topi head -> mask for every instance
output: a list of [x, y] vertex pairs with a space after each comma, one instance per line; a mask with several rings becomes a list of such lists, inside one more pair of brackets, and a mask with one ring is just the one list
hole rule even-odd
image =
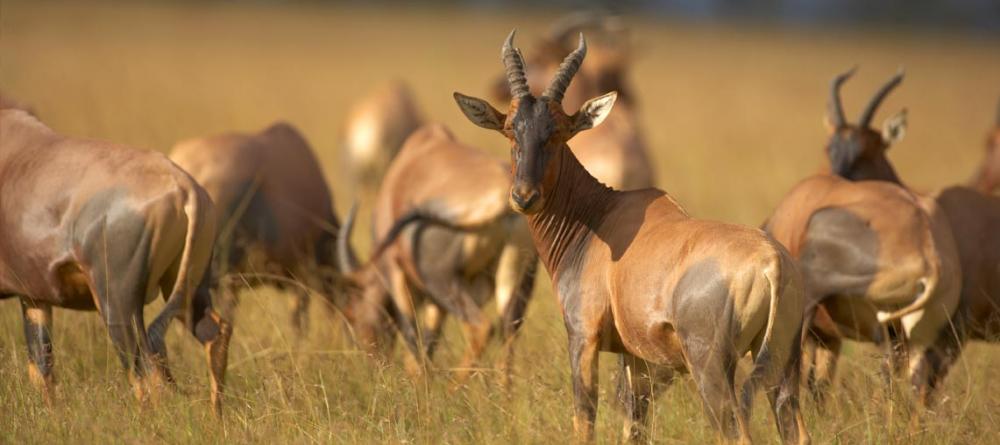
[[546, 183], [554, 174], [550, 161], [563, 150], [568, 150], [566, 143], [578, 132], [595, 127], [605, 119], [613, 106], [617, 93], [611, 92], [589, 100], [576, 113], [569, 115], [563, 111], [562, 102], [565, 92], [582, 63], [587, 51], [587, 45], [581, 32], [578, 47], [563, 60], [550, 83], [539, 98], [531, 94], [525, 75], [524, 59], [513, 43], [515, 31], [511, 31], [502, 47], [501, 56], [511, 94], [511, 101], [506, 115], [497, 110], [484, 100], [455, 93], [455, 100], [467, 118], [480, 127], [498, 131], [510, 140], [513, 182], [510, 195], [510, 203], [513, 209], [521, 213], [530, 214], [538, 212], [545, 204]]

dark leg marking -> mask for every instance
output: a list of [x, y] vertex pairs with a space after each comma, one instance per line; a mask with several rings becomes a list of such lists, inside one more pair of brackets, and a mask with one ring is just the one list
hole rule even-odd
[[51, 336], [52, 313], [51, 306], [45, 305], [35, 305], [22, 297], [21, 301], [24, 331], [28, 350], [28, 357], [29, 361], [28, 368], [29, 377], [33, 384], [42, 391], [44, 400], [51, 405], [54, 386], [52, 345]]

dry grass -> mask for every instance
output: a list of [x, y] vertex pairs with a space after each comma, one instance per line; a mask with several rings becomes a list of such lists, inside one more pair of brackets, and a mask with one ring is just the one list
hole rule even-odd
[[[451, 126], [460, 138], [502, 155], [504, 141], [465, 122], [450, 98], [453, 89], [480, 95], [499, 67], [496, 51], [507, 30], [519, 26], [524, 49], [552, 15], [499, 15], [482, 11], [341, 9], [310, 6], [268, 7], [55, 4], [4, 0], [0, 8], [0, 85], [4, 92], [34, 105], [49, 125], [66, 134], [104, 139], [165, 151], [178, 139], [234, 129], [253, 130], [279, 118], [296, 123], [311, 140], [336, 191], [348, 190], [337, 164], [340, 123], [349, 102], [378, 83], [397, 76], [410, 82], [428, 115]], [[11, 300], [0, 305], [0, 442], [161, 442], [564, 443], [571, 433], [571, 401], [564, 331], [547, 280], [541, 280], [521, 338], [513, 393], [506, 395], [496, 388], [490, 371], [453, 393], [446, 369], [427, 379], [409, 380], [399, 365], [379, 366], [352, 350], [334, 317], [317, 308], [309, 337], [298, 340], [290, 332], [286, 299], [266, 289], [244, 295], [233, 343], [225, 422], [215, 421], [207, 410], [207, 378], [199, 346], [178, 329], [169, 337], [173, 368], [183, 393], [170, 396], [155, 410], [138, 408], [102, 327], [95, 314], [56, 311], [55, 350], [60, 393], [58, 406], [49, 412], [28, 383], [18, 304]], [[634, 19], [640, 47], [633, 76], [642, 95], [643, 119], [662, 185], [695, 215], [757, 225], [795, 181], [819, 167], [824, 130], [821, 121], [828, 77], [857, 62], [863, 69], [845, 90], [846, 106], [855, 116], [870, 92], [902, 63], [909, 72], [905, 85], [884, 105], [882, 117], [905, 105], [910, 109], [910, 132], [891, 155], [904, 179], [926, 191], [967, 178], [979, 156], [982, 133], [992, 118], [1000, 75], [1000, 40], [987, 37], [921, 34], [910, 31], [778, 30], [745, 26], [696, 26]], [[852, 345], [843, 363], [837, 395], [828, 413], [820, 416], [807, 401], [807, 418], [816, 443], [991, 443], [1000, 433], [1000, 395], [989, 390], [1000, 363], [995, 346], [972, 345], [946, 382], [944, 400], [918, 433], [909, 434], [906, 397], [883, 394], [872, 348]], [[690, 384], [684, 380], [654, 402], [654, 441], [666, 443], [705, 443], [712, 437]], [[598, 433], [601, 442], [617, 441], [620, 417], [609, 403], [612, 357], [605, 355]], [[463, 344], [454, 326], [448, 326], [445, 346], [434, 363], [441, 369], [455, 362]], [[753, 429], [757, 438], [776, 440], [764, 403], [759, 399]], [[352, 198], [337, 192], [338, 206], [343, 210]]]

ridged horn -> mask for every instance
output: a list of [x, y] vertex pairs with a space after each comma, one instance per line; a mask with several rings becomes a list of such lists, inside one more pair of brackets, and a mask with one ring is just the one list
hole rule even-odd
[[513, 46], [513, 40], [517, 29], [511, 31], [502, 47], [501, 54], [501, 59], [504, 65], [512, 98], [519, 98], [529, 95], [530, 91], [525, 74], [524, 60], [519, 50]]
[[543, 94], [543, 96], [547, 97], [560, 104], [572, 79], [580, 67], [586, 55], [587, 49], [586, 42], [582, 33], [580, 33], [578, 48], [568, 55], [560, 65], [558, 70], [550, 84]]

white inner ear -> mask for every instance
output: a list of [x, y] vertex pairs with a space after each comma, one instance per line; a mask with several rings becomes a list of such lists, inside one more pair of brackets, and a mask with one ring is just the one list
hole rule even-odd
[[470, 121], [483, 128], [495, 130], [501, 130], [504, 124], [501, 118], [501, 114], [485, 101], [481, 99], [463, 95], [455, 92], [454, 96], [457, 103], [462, 111]]
[[883, 125], [882, 138], [883, 136], [884, 141], [891, 144], [899, 141], [905, 136], [907, 123], [907, 110], [904, 109], [891, 118], [887, 119]]
[[577, 123], [577, 131], [583, 130], [596, 127], [606, 119], [612, 109], [617, 97], [617, 92], [611, 92], [588, 101], [581, 107], [580, 114], [580, 118]]

